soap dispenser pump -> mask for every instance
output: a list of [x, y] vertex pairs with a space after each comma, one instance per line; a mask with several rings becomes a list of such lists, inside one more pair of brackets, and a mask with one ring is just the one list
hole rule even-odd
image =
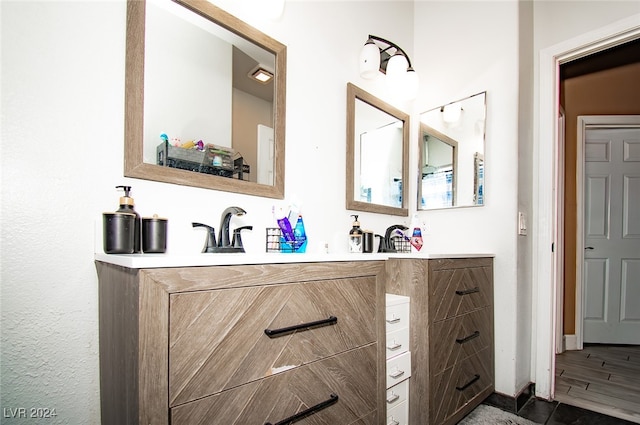
[[134, 230], [134, 253], [141, 253], [141, 218], [139, 214], [134, 210], [134, 199], [130, 197], [131, 186], [122, 186], [116, 186], [116, 189], [124, 189], [124, 196], [120, 197], [119, 202], [119, 207], [117, 212], [133, 214], [135, 215]]
[[350, 215], [355, 218], [353, 223], [352, 228], [349, 233], [349, 253], [362, 253], [363, 251], [362, 238], [363, 240], [363, 232], [360, 227], [360, 224], [358, 220], [358, 215]]

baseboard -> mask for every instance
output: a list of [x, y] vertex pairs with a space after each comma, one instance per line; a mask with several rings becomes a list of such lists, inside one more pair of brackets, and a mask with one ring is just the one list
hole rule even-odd
[[577, 344], [577, 337], [574, 333], [570, 335], [564, 335], [564, 350], [576, 350], [578, 349]]
[[529, 399], [535, 395], [535, 383], [531, 383], [524, 387], [517, 396], [509, 396], [499, 393], [494, 392], [485, 399], [483, 403], [496, 407], [508, 412], [516, 414], [526, 404]]

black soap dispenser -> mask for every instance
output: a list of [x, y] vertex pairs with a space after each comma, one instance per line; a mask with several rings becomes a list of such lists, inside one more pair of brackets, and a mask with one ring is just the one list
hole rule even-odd
[[363, 253], [363, 246], [362, 242], [363, 238], [363, 232], [360, 227], [360, 224], [358, 220], [358, 215], [352, 215], [354, 218], [353, 226], [349, 233], [349, 253]]
[[141, 218], [139, 214], [134, 210], [134, 199], [130, 197], [131, 186], [116, 186], [116, 190], [122, 188], [124, 191], [124, 196], [120, 197], [119, 204], [119, 208], [116, 212], [133, 214], [135, 215], [134, 232], [134, 253], [141, 253]]

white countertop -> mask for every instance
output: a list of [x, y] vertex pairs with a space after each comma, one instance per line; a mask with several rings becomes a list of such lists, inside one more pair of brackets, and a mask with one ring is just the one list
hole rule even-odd
[[95, 252], [94, 260], [135, 269], [150, 268], [175, 267], [215, 266], [230, 265], [265, 264], [312, 262], [359, 261], [385, 260], [391, 258], [431, 259], [454, 258], [467, 258], [494, 257], [494, 254], [449, 254], [415, 253], [406, 254], [388, 253], [354, 254], [347, 253], [333, 254], [289, 253], [285, 254], [279, 253], [248, 254], [220, 253], [201, 253], [190, 255], [162, 254], [108, 254]]

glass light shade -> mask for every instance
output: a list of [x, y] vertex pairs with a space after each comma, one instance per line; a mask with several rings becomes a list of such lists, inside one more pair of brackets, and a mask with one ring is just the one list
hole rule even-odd
[[461, 107], [460, 103], [454, 103], [449, 105], [444, 106], [443, 115], [443, 121], [446, 123], [453, 123], [457, 122], [460, 118], [461, 112]]
[[416, 71], [411, 68], [406, 72], [404, 79], [404, 86], [403, 90], [405, 91], [405, 98], [409, 100], [416, 99], [419, 87], [419, 77]]
[[359, 62], [360, 74], [362, 78], [369, 79], [375, 78], [378, 75], [380, 66], [380, 51], [376, 44], [372, 42], [367, 42], [364, 46], [360, 53]]
[[390, 58], [386, 69], [386, 73], [387, 77], [391, 80], [402, 80], [407, 71], [408, 66], [408, 62], [405, 56], [401, 54], [395, 54]]
[[419, 81], [418, 75], [412, 68], [408, 69], [408, 62], [405, 56], [400, 54], [395, 54], [390, 60], [387, 66], [386, 72], [387, 78], [387, 82], [389, 89], [393, 91], [398, 98], [405, 100], [412, 100], [417, 96], [417, 92]]

